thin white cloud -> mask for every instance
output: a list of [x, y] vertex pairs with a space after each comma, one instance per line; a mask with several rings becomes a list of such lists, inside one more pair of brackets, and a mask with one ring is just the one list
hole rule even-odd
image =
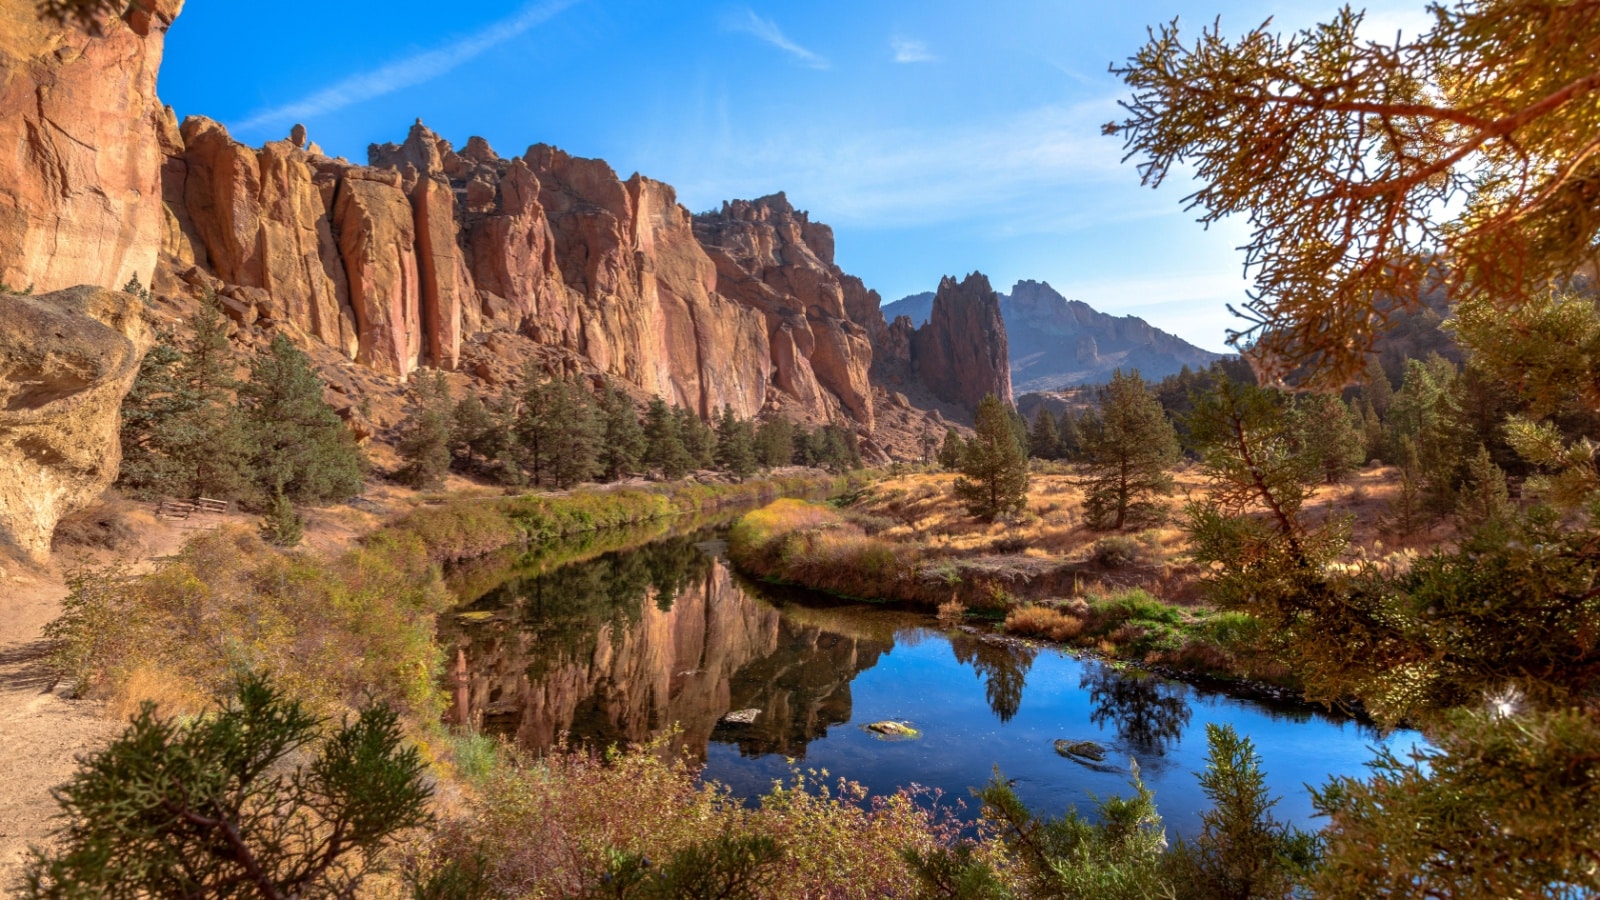
[[[798, 129], [788, 123], [769, 131], [747, 127], [711, 144], [697, 142], [672, 166], [680, 196], [694, 204], [714, 204], [728, 197], [755, 196], [782, 188], [833, 223], [873, 227], [935, 224], [997, 213], [1016, 225], [1038, 216], [1040, 229], [1053, 230], [1060, 224], [1062, 190], [1134, 178], [1122, 164], [1120, 143], [1102, 136], [1099, 127], [1116, 109], [1114, 97], [1081, 104], [1042, 107], [988, 120], [927, 128], [885, 128], [854, 120], [832, 121]], [[1169, 207], [1173, 200], [1152, 195], [1152, 207], [1158, 199]]]
[[924, 41], [899, 36], [891, 37], [890, 43], [895, 63], [906, 64], [934, 62], [938, 59], [930, 50]]
[[260, 111], [233, 125], [236, 131], [247, 131], [305, 121], [433, 79], [448, 72], [488, 50], [541, 25], [582, 0], [544, 0], [527, 4], [516, 14], [496, 22], [471, 35], [436, 49], [424, 51], [369, 71], [352, 75], [328, 87], [286, 104]]
[[763, 18], [747, 7], [741, 15], [730, 16], [725, 22], [725, 26], [728, 30], [746, 33], [791, 55], [799, 63], [810, 68], [824, 70], [831, 67], [830, 60], [796, 43], [787, 37], [773, 20]]

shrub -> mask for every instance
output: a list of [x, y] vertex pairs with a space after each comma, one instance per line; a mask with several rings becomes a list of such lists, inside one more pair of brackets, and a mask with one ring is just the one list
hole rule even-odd
[[403, 746], [395, 712], [373, 705], [329, 735], [320, 720], [261, 678], [248, 677], [238, 684], [236, 699], [209, 716], [184, 724], [158, 718], [154, 704], [146, 704], [122, 736], [86, 761], [57, 795], [67, 819], [58, 849], [35, 852], [25, 872], [24, 896], [239, 896], [246, 892], [264, 897], [352, 895], [400, 833], [431, 823], [423, 764], [416, 748]]
[[1007, 633], [1040, 637], [1059, 642], [1067, 642], [1079, 636], [1084, 628], [1083, 620], [1051, 607], [1029, 605], [1017, 608], [1007, 614], [1003, 627]]
[[138, 545], [138, 533], [127, 521], [121, 504], [114, 501], [99, 504], [70, 514], [59, 521], [52, 537], [52, 550], [56, 552], [77, 548], [86, 549], [121, 550]]
[[1137, 562], [1140, 557], [1140, 544], [1131, 537], [1120, 535], [1112, 535], [1098, 540], [1093, 546], [1090, 557], [1093, 562], [1106, 569], [1112, 570], [1124, 568]]

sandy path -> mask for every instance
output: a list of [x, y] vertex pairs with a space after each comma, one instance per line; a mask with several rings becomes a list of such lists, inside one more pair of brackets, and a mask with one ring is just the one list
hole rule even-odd
[[121, 729], [119, 724], [104, 717], [99, 703], [67, 699], [46, 662], [48, 648], [41, 636], [44, 625], [58, 615], [66, 589], [55, 572], [35, 573], [0, 563], [0, 890], [10, 887], [19, 872], [29, 844], [42, 843], [55, 823], [50, 820], [57, 810], [49, 789], [67, 780], [76, 768], [76, 757], [102, 745]]

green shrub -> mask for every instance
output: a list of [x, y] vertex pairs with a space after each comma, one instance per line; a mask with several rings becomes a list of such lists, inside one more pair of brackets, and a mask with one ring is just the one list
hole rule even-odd
[[396, 714], [385, 706], [370, 706], [329, 734], [322, 721], [262, 679], [249, 676], [238, 685], [235, 700], [213, 714], [185, 724], [157, 717], [154, 704], [146, 704], [121, 737], [83, 762], [73, 779], [56, 793], [66, 818], [58, 848], [35, 852], [25, 870], [25, 897], [145, 896], [349, 896], [382, 863], [382, 854], [403, 832], [430, 824], [428, 802], [432, 794], [418, 750], [403, 745]]

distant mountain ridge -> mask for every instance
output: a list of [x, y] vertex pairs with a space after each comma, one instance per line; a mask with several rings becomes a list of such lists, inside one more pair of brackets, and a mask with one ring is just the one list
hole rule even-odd
[[[1067, 299], [1046, 282], [1023, 280], [1015, 285], [1010, 294], [1000, 294], [1000, 308], [1009, 342], [1010, 373], [1017, 394], [1106, 381], [1116, 369], [1138, 369], [1147, 380], [1154, 380], [1178, 372], [1185, 366], [1201, 369], [1224, 355], [1201, 349], [1134, 316], [1113, 316], [1099, 311], [1081, 301]], [[930, 318], [935, 293], [927, 292], [906, 297], [882, 307], [887, 320], [906, 315], [918, 326]]]

